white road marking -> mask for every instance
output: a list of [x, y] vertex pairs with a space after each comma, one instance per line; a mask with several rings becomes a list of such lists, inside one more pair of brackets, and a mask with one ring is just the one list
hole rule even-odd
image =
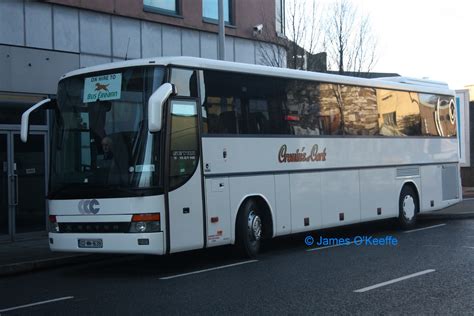
[[465, 248], [474, 249], [474, 247], [468, 246], [462, 246]]
[[257, 260], [250, 260], [248, 261], [242, 262], [226, 265], [218, 267], [201, 270], [196, 271], [182, 274], [171, 276], [165, 277], [161, 277], [160, 280], [166, 280], [181, 277], [196, 274], [222, 269], [236, 266], [251, 263], [259, 261]]
[[434, 228], [441, 227], [446, 225], [446, 223], [442, 223], [444, 224], [440, 224], [426, 227], [422, 228], [416, 229], [405, 231], [403, 232], [405, 233], [409, 233], [425, 230]]
[[305, 251], [316, 251], [324, 249], [332, 248], [336, 247], [347, 246], [354, 243], [354, 241], [350, 241], [352, 242], [340, 244], [328, 246], [313, 248], [308, 249]]
[[4, 309], [0, 310], [0, 313], [5, 312], [11, 311], [24, 308], [40, 305], [56, 302], [65, 300], [69, 300], [74, 298], [74, 296], [66, 296], [68, 297], [64, 297], [48, 300], [39, 302], [23, 305], [18, 306]]
[[405, 276], [388, 281], [376, 284], [371, 286], [356, 290], [353, 291], [359, 293], [360, 293], [368, 291], [391, 284], [405, 280], [411, 278], [419, 276], [433, 272], [437, 271], [433, 269], [429, 269], [427, 270], [421, 271], [416, 273]]
[[474, 198], [463, 198], [462, 201], [474, 200]]

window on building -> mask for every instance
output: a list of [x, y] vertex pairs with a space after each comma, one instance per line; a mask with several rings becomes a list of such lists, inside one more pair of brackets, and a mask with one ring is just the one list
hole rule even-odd
[[282, 37], [285, 33], [285, 0], [275, 0], [276, 12], [276, 20], [275, 18], [276, 24], [276, 31], [278, 35], [282, 35]]
[[164, 13], [177, 14], [179, 14], [178, 0], [143, 0], [145, 9], [151, 10], [152, 11], [156, 11]]
[[[218, 0], [203, 0], [203, 16], [205, 19], [214, 20], [218, 20]], [[224, 8], [224, 18], [226, 23], [232, 23], [232, 18], [231, 20], [232, 12], [232, 0], [223, 0]]]

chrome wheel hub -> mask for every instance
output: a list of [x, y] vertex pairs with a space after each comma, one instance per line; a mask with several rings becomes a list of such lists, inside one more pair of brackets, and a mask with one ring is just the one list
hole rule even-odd
[[404, 197], [403, 204], [403, 211], [404, 217], [408, 220], [410, 220], [414, 217], [415, 213], [415, 203], [414, 198], [410, 195], [408, 195]]
[[262, 225], [260, 217], [253, 211], [250, 211], [248, 218], [248, 230], [249, 236], [251, 241], [257, 241], [261, 239], [262, 229]]

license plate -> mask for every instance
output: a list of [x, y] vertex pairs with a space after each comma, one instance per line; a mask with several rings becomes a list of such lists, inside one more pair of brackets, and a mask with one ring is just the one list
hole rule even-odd
[[78, 242], [78, 247], [81, 248], [103, 248], [103, 243], [102, 239], [79, 239]]

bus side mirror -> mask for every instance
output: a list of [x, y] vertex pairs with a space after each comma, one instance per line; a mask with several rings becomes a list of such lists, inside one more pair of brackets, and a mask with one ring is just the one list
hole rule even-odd
[[157, 132], [161, 131], [162, 126], [162, 122], [163, 108], [165, 103], [172, 94], [174, 95], [177, 94], [176, 87], [169, 83], [164, 83], [153, 93], [149, 99], [148, 104], [148, 127], [150, 132]]
[[35, 111], [42, 107], [46, 109], [50, 108], [54, 108], [56, 105], [56, 101], [48, 98], [41, 101], [35, 104], [22, 114], [21, 121], [21, 132], [20, 137], [22, 141], [22, 142], [26, 143], [28, 137], [30, 124], [29, 121], [29, 116]]

